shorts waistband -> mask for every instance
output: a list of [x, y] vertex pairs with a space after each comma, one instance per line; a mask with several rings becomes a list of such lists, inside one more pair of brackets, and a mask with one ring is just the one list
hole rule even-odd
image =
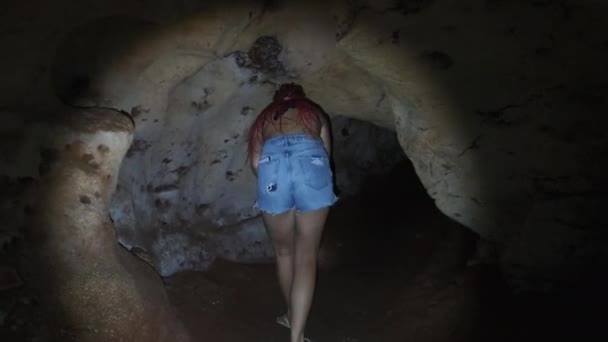
[[265, 143], [276, 145], [287, 145], [291, 144], [305, 141], [314, 142], [320, 142], [320, 137], [314, 137], [305, 133], [295, 133], [293, 134], [289, 134], [276, 136], [271, 138], [267, 139]]

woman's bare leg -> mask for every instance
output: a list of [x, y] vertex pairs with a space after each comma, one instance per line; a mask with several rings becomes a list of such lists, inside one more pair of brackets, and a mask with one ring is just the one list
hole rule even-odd
[[293, 210], [276, 215], [272, 215], [264, 213], [262, 215], [267, 232], [270, 237], [274, 247], [277, 267], [277, 273], [280, 287], [286, 303], [288, 314], [290, 311], [290, 296], [294, 270], [294, 253], [295, 221], [295, 215]]
[[290, 306], [291, 342], [303, 342], [303, 334], [313, 298], [316, 279], [317, 259], [319, 247], [323, 230], [329, 209], [328, 207], [317, 210], [308, 212], [296, 212], [295, 217], [296, 226], [295, 233], [295, 253], [293, 275], [293, 282], [291, 288]]

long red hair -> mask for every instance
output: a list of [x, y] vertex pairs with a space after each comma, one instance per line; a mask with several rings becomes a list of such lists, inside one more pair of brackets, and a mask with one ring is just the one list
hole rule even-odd
[[282, 115], [290, 108], [295, 108], [298, 110], [297, 121], [302, 124], [307, 132], [312, 133], [319, 122], [320, 106], [315, 103], [306, 97], [302, 86], [292, 83], [281, 85], [274, 95], [273, 100], [258, 116], [249, 130], [247, 139], [248, 143], [248, 154], [250, 158], [253, 154], [255, 144], [263, 142], [263, 128], [267, 122], [278, 120], [280, 126], [282, 123]]

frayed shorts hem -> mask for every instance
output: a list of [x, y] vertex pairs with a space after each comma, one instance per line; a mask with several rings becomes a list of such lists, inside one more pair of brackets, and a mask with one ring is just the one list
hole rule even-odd
[[255, 207], [253, 208], [258, 209], [263, 213], [271, 215], [277, 215], [282, 214], [295, 209], [295, 207], [288, 208], [283, 210], [271, 211], [273, 210], [267, 210], [256, 205], [253, 206]]
[[257, 201], [254, 205], [253, 208], [257, 209], [261, 211], [266, 214], [273, 215], [277, 215], [285, 213], [289, 211], [294, 210], [299, 213], [303, 213], [310, 212], [328, 207], [330, 207], [334, 205], [339, 199], [338, 197], [335, 197], [334, 200], [329, 203], [316, 206], [311, 208], [301, 209], [296, 209], [296, 206], [285, 209], [277, 210], [267, 210], [259, 206], [258, 207]]

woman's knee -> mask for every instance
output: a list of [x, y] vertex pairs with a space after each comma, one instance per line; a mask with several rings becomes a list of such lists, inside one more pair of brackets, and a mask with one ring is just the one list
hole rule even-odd
[[316, 249], [304, 250], [300, 249], [297, 253], [295, 259], [296, 264], [303, 265], [303, 266], [310, 265], [316, 265], [318, 258], [318, 253]]
[[289, 257], [293, 256], [294, 252], [293, 247], [293, 243], [275, 243], [274, 250], [275, 248], [275, 253], [277, 257]]

